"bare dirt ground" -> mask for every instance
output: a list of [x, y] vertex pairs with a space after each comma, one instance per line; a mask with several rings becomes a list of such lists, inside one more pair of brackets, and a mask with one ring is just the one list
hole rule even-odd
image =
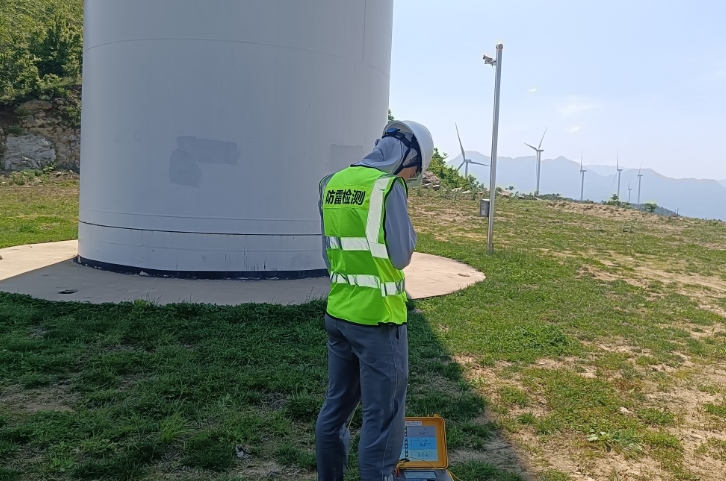
[[[518, 472], [527, 480], [539, 480], [541, 475], [552, 469], [567, 474], [575, 481], [647, 481], [685, 479], [696, 479], [700, 481], [722, 481], [726, 472], [726, 457], [716, 449], [708, 449], [712, 440], [726, 441], [725, 423], [716, 421], [704, 412], [704, 405], [719, 401], [721, 394], [701, 391], [697, 386], [726, 386], [726, 370], [720, 367], [704, 368], [690, 364], [687, 381], [676, 383], [668, 392], [664, 392], [654, 383], [649, 383], [645, 393], [649, 402], [672, 411], [682, 420], [677, 427], [668, 428], [668, 432], [680, 440], [684, 449], [684, 467], [698, 478], [676, 478], [661, 466], [660, 462], [648, 457], [634, 457], [619, 452], [595, 453], [588, 449], [586, 440], [570, 435], [538, 436], [526, 429], [506, 431], [489, 443], [484, 453], [472, 453], [476, 458]], [[468, 380], [480, 387], [480, 391], [496, 405], [500, 398], [499, 390], [505, 385], [527, 390], [517, 378], [501, 374], [506, 364], [490, 367], [478, 367], [472, 359], [458, 358], [458, 362], [467, 369]], [[535, 364], [541, 369], [568, 370], [589, 379], [595, 379], [602, 375], [595, 367], [586, 365], [574, 371], [576, 358], [558, 360], [542, 359]], [[542, 417], [550, 412], [545, 400], [530, 391], [535, 400], [534, 404], [520, 409], [510, 409], [504, 416], [495, 412], [488, 416], [487, 420], [501, 423], [527, 413]], [[615, 347], [608, 345], [607, 351], [633, 354], [633, 366], [635, 357], [643, 353], [623, 345]], [[661, 365], [642, 368], [683, 376], [684, 372]], [[452, 459], [467, 458], [470, 453], [452, 453]], [[634, 414], [623, 407], [621, 413], [627, 416]]]
[[40, 389], [25, 390], [18, 387], [7, 389], [0, 394], [0, 407], [8, 407], [11, 411], [21, 410], [27, 413], [33, 413], [43, 411], [68, 412], [75, 412], [70, 406], [74, 396], [70, 393], [68, 384], [57, 384], [51, 387]]

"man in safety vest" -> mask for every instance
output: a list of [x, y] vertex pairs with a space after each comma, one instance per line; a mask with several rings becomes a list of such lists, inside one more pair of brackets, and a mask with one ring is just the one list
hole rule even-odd
[[391, 481], [401, 452], [404, 435], [405, 401], [408, 377], [407, 298], [405, 290], [403, 269], [410, 263], [417, 239], [407, 210], [407, 185], [419, 183], [432, 158], [434, 147], [431, 135], [423, 125], [409, 121], [393, 121], [388, 124], [373, 151], [360, 162], [323, 179], [320, 184], [320, 206], [323, 236], [323, 255], [329, 270], [331, 283], [325, 319], [328, 341], [329, 383], [325, 402], [319, 414], [316, 427], [318, 481], [342, 481], [347, 464], [350, 419], [358, 403], [362, 403], [363, 422], [360, 439], [358, 460], [361, 481]]

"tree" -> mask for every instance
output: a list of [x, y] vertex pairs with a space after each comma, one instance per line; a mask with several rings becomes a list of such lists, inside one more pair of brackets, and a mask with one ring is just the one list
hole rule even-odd
[[391, 109], [389, 107], [388, 112], [388, 121], [390, 122], [395, 120], [395, 118], [392, 113]]
[[59, 78], [77, 79], [81, 74], [82, 52], [82, 35], [79, 29], [72, 24], [68, 19], [58, 13], [44, 31], [38, 31], [30, 40], [30, 53], [39, 59], [36, 63], [41, 79], [47, 75], [55, 75]]
[[27, 98], [50, 97], [62, 92], [64, 86], [79, 81], [82, 53], [83, 0], [0, 0], [0, 73], [0, 103], [14, 104]]
[[37, 92], [41, 84], [34, 58], [26, 48], [15, 48], [2, 51], [2, 46], [0, 46], [0, 103], [11, 101], [29, 92]]
[[645, 211], [651, 213], [655, 213], [655, 212], [658, 207], [657, 203], [653, 202], [647, 202], [643, 204], [643, 206]]
[[619, 196], [616, 194], [612, 194], [611, 198], [607, 201], [603, 201], [603, 204], [608, 205], [619, 206], [622, 204], [619, 199]]
[[467, 178], [462, 175], [454, 168], [448, 165], [445, 160], [448, 155], [440, 153], [436, 147], [428, 170], [438, 177], [441, 181], [442, 186], [449, 188], [460, 188], [468, 190], [477, 189], [481, 187], [476, 178], [471, 175]]

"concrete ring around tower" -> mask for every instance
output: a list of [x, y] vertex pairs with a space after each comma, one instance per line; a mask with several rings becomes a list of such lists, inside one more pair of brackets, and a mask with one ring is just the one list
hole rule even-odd
[[[327, 278], [318, 278], [287, 280], [198, 280], [152, 277], [116, 273], [83, 266], [73, 261], [79, 248], [76, 240], [70, 241], [18, 246], [0, 249], [0, 291], [28, 295], [35, 298], [56, 301], [73, 301], [97, 304], [144, 300], [162, 305], [184, 302], [224, 305], [235, 305], [247, 303], [300, 304], [327, 297], [329, 283]], [[410, 299], [421, 299], [451, 294], [485, 279], [484, 274], [469, 266], [450, 259], [427, 254], [415, 253], [411, 264], [406, 270], [406, 287]]]

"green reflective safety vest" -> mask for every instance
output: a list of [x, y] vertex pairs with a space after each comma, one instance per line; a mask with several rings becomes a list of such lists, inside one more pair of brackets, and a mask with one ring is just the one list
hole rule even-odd
[[362, 325], [377, 325], [381, 323], [404, 324], [407, 319], [407, 298], [404, 285], [404, 273], [394, 267], [389, 259], [384, 233], [385, 201], [395, 182], [400, 182], [405, 189], [405, 182], [400, 178], [372, 168], [353, 166], [345, 169], [333, 175], [323, 189], [323, 184], [327, 178], [321, 182], [321, 194], [326, 251], [330, 264], [330, 288], [327, 311], [330, 316]]

